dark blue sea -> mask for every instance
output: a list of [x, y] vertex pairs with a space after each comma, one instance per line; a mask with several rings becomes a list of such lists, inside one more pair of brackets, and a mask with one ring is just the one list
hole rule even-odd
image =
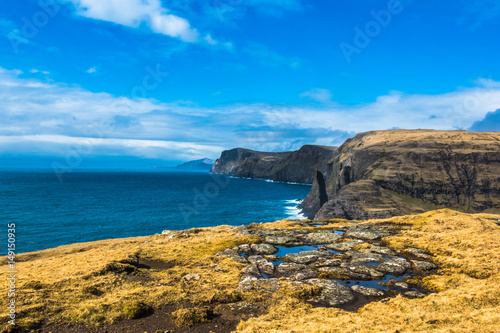
[[263, 180], [242, 179], [199, 172], [126, 172], [82, 171], [64, 174], [62, 181], [52, 171], [0, 171], [0, 218], [3, 223], [2, 241], [5, 246], [1, 247], [0, 255], [7, 254], [7, 224], [16, 223], [16, 252], [30, 252], [78, 242], [83, 242], [114, 238], [151, 235], [167, 230], [180, 230], [189, 228], [222, 225], [237, 225], [299, 217], [298, 200], [305, 198], [310, 189], [307, 185], [276, 183]]

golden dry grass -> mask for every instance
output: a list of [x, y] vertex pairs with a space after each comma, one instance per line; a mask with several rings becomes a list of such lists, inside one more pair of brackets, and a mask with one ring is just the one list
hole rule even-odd
[[389, 246], [400, 250], [410, 246], [424, 249], [435, 255], [435, 260], [442, 265], [441, 274], [425, 278], [419, 282], [437, 292], [422, 299], [409, 299], [398, 296], [384, 303], [378, 302], [369, 304], [355, 312], [349, 312], [337, 309], [315, 308], [297, 299], [281, 299], [270, 310], [269, 314], [243, 322], [238, 327], [238, 332], [398, 332], [500, 332], [500, 227], [495, 223], [500, 216], [484, 214], [470, 215], [444, 209], [414, 216], [398, 217], [387, 220], [366, 221], [362, 223], [385, 223], [389, 222], [404, 225], [411, 224], [412, 228], [406, 228], [397, 236], [385, 239]]
[[[169, 241], [169, 236], [157, 235], [146, 237], [110, 240], [64, 246], [53, 249], [19, 255], [17, 266], [18, 272], [17, 315], [16, 324], [23, 328], [35, 328], [42, 322], [80, 322], [93, 325], [107, 325], [119, 319], [130, 317], [129, 309], [139, 302], [152, 307], [175, 303], [196, 304], [210, 302], [225, 290], [233, 290], [239, 281], [241, 265], [229, 259], [214, 258], [214, 254], [222, 250], [244, 243], [254, 243], [259, 239], [251, 236], [241, 237], [235, 236], [236, 232], [224, 225], [214, 228], [188, 230]], [[130, 265], [118, 263], [137, 257], [163, 262], [170, 262], [177, 266], [158, 272], [150, 272], [146, 269], [139, 269], [134, 273], [135, 280], [126, 274], [113, 273], [109, 268], [130, 267]], [[190, 272], [201, 275], [201, 280], [188, 283], [181, 278]], [[4, 313], [0, 319], [2, 330], [8, 329], [7, 318]], [[7, 269], [4, 257], [0, 275], [5, 276]], [[220, 271], [215, 272], [213, 266], [217, 261]], [[6, 302], [6, 295], [2, 294], [2, 302]]]
[[[304, 301], [318, 290], [297, 290], [283, 279], [280, 291], [271, 297], [256, 292], [240, 294], [234, 290], [239, 282], [243, 265], [231, 259], [213, 256], [217, 252], [240, 244], [258, 242], [258, 238], [250, 236], [238, 236], [235, 230], [226, 226], [188, 230], [169, 240], [169, 236], [158, 235], [125, 239], [110, 240], [65, 246], [54, 249], [20, 255], [18, 259], [18, 324], [25, 328], [36, 327], [41, 323], [75, 322], [104, 326], [131, 316], [130, 311], [140, 303], [140, 308], [157, 307], [167, 304], [182, 304], [184, 309], [202, 308], [209, 304], [223, 304], [243, 300], [247, 302], [265, 302], [269, 309], [268, 314], [239, 323], [238, 332], [476, 332], [500, 332], [500, 227], [495, 223], [500, 216], [484, 214], [471, 215], [445, 209], [417, 215], [369, 221], [359, 223], [393, 224], [402, 229], [400, 234], [383, 240], [390, 246], [402, 250], [410, 246], [425, 249], [434, 255], [441, 268], [440, 274], [412, 282], [421, 284], [436, 292], [422, 299], [409, 299], [398, 296], [386, 302], [371, 303], [355, 312], [324, 308], [315, 308]], [[126, 263], [135, 257], [176, 264], [170, 268], [156, 272], [140, 268], [133, 275], [109, 271], [128, 267]], [[257, 226], [267, 228], [301, 228], [297, 221], [284, 220]], [[186, 281], [181, 277], [189, 273], [200, 274], [200, 280]], [[4, 314], [0, 319], [3, 329], [7, 328], [7, 318]], [[336, 226], [358, 222], [334, 220]], [[7, 270], [4, 257], [0, 271], [3, 275]], [[0, 295], [5, 305], [6, 295]]]

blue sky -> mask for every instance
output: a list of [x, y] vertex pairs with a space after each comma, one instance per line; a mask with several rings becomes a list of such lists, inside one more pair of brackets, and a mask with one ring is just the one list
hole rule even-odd
[[414, 128], [500, 130], [500, 61], [500, 0], [467, 1], [353, 0], [324, 1], [302, 0], [43, 0], [3, 0], [0, 8], [0, 165], [19, 164], [37, 160], [48, 166], [54, 161], [71, 168], [123, 162], [138, 165], [167, 165], [203, 157], [216, 158], [222, 150], [239, 146], [254, 149], [276, 151], [297, 149], [304, 144], [338, 145], [356, 133], [375, 129]]

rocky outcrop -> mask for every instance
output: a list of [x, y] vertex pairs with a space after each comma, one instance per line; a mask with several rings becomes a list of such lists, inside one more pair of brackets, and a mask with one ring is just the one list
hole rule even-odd
[[[360, 305], [400, 294], [411, 298], [424, 296], [427, 291], [401, 280], [425, 276], [435, 273], [440, 267], [432, 262], [433, 257], [422, 249], [412, 248], [396, 251], [382, 244], [382, 238], [395, 235], [398, 231], [396, 225], [353, 224], [333, 228], [327, 221], [318, 225], [314, 221], [304, 220], [299, 222], [301, 229], [273, 229], [256, 226], [246, 226], [239, 230], [242, 234], [257, 236], [265, 243], [253, 244], [242, 244], [236, 247], [219, 252], [217, 256], [230, 258], [247, 264], [242, 270], [242, 275], [238, 288], [241, 292], [255, 290], [268, 293], [277, 292], [281, 287], [281, 282], [288, 281], [292, 282], [289, 288], [302, 295], [303, 299], [314, 306], [341, 307], [356, 302]], [[268, 240], [276, 238], [287, 239], [286, 246], [277, 247]], [[348, 242], [353, 242], [358, 245], [363, 244], [357, 249], [350, 246], [336, 252], [329, 249], [341, 247]]]
[[303, 213], [309, 218], [313, 218], [320, 209], [328, 200], [328, 196], [327, 196], [325, 180], [322, 173], [316, 169], [314, 176], [312, 187], [310, 192], [308, 195], [299, 206]]
[[326, 173], [328, 169], [327, 163], [335, 154], [337, 147], [332, 147], [307, 145], [296, 151], [279, 153], [265, 152], [261, 152], [240, 148], [229, 150], [222, 152], [221, 157], [217, 159], [210, 172], [221, 174], [229, 174], [237, 177], [267, 179], [283, 182], [294, 182], [299, 183], [312, 184], [315, 170]]
[[[466, 212], [500, 212], [500, 132], [479, 132], [420, 130], [390, 130], [363, 133], [345, 142], [338, 150], [334, 157], [328, 164], [326, 190], [329, 199], [314, 216], [316, 220], [338, 218], [355, 219], [359, 220], [420, 213], [442, 207], [446, 207]], [[316, 202], [321, 201], [316, 188], [307, 202]]]

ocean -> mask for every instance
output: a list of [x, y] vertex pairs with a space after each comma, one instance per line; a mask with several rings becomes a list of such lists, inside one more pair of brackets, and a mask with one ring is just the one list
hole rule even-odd
[[[179, 172], [161, 171], [133, 172], [81, 171], [65, 174], [61, 182], [53, 171], [0, 171], [0, 217], [4, 225], [3, 244], [7, 244], [8, 224], [15, 223], [16, 252], [20, 253], [41, 250], [67, 244], [115, 238], [151, 235], [167, 230], [174, 230], [221, 225], [238, 225], [273, 221], [285, 218], [303, 218], [297, 206], [310, 190], [309, 185], [278, 183], [261, 180], [236, 178], [202, 172]], [[8, 246], [0, 247], [0, 255], [6, 255]]]

